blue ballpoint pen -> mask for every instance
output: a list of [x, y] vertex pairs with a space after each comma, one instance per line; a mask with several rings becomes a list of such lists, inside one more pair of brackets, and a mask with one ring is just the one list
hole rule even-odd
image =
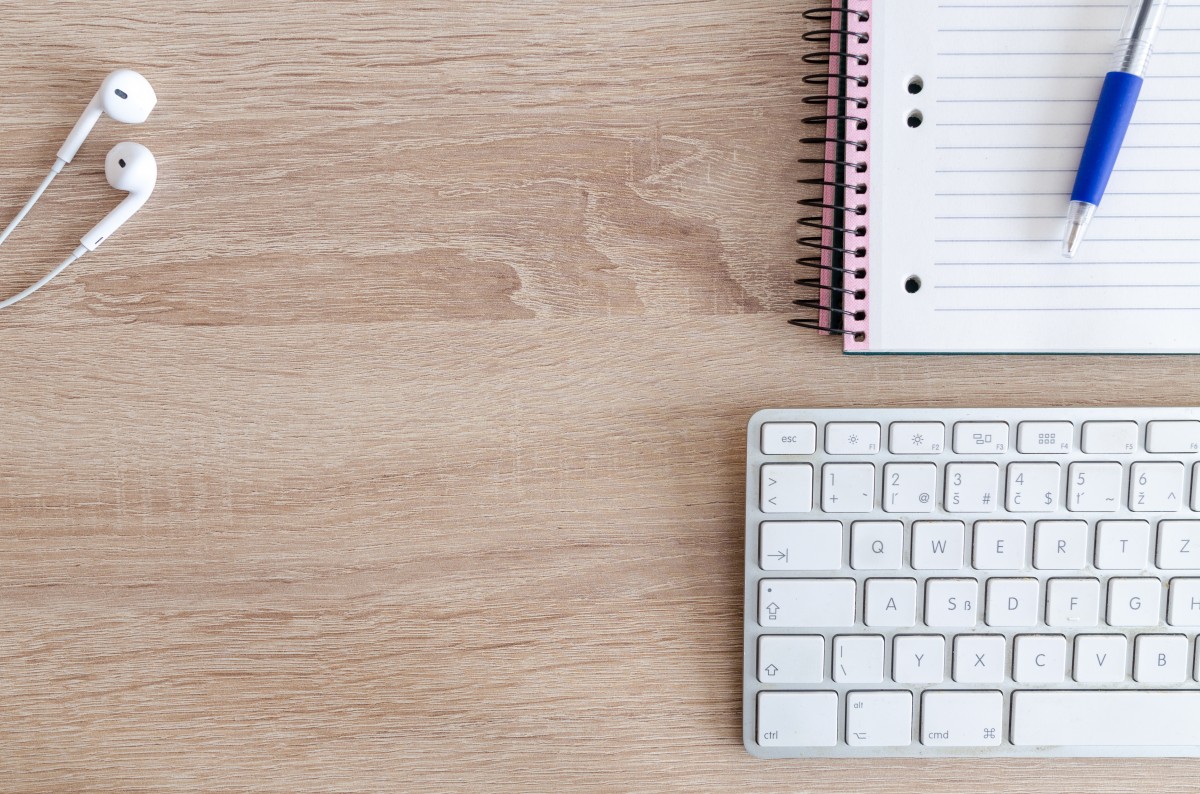
[[1152, 44], [1168, 0], [1131, 0], [1110, 71], [1106, 75], [1083, 152], [1067, 213], [1067, 224], [1063, 246], [1063, 256], [1074, 257], [1103, 195], [1126, 134], [1142, 84], [1152, 49]]

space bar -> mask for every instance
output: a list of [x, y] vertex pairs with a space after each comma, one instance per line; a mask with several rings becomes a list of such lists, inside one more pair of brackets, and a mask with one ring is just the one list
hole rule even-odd
[[1077, 746], [1146, 745], [1200, 745], [1200, 691], [1019, 691], [1012, 694], [1011, 737], [1013, 745], [1073, 745]]

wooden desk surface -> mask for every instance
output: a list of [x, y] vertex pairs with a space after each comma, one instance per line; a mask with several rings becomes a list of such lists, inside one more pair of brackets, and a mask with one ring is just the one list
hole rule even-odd
[[7, 3], [4, 15], [0, 212], [5, 218], [26, 199], [105, 72], [119, 65], [144, 70], [162, 98], [149, 123], [132, 129], [105, 120], [3, 252], [0, 293], [16, 292], [57, 262], [118, 198], [102, 178], [104, 152], [125, 137], [150, 145], [162, 172], [153, 201], [115, 237], [36, 297], [0, 315], [0, 406], [0, 787], [7, 791], [139, 790], [370, 791], [728, 791], [1195, 790], [1194, 762], [761, 763], [740, 746], [743, 429], [751, 412], [765, 406], [865, 405], [1196, 404], [1200, 358], [842, 358], [834, 344], [788, 327], [795, 229], [801, 104], [802, 0], [588, 1], [396, 0], [259, 0], [255, 3], [94, 0], [86, 4]]

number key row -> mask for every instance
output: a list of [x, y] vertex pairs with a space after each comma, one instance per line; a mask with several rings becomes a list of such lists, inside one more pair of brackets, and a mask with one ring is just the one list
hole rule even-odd
[[[1064, 503], [1062, 465], [1053, 462], [1011, 463], [1007, 466], [1002, 502], [1001, 467], [995, 463], [953, 463], [944, 465], [940, 504], [947, 513], [990, 513], [1002, 506], [1011, 512], [1055, 512]], [[1129, 467], [1127, 488], [1124, 465], [1116, 462], [1074, 462], [1067, 468], [1065, 504], [1071, 512], [1116, 512], [1125, 504], [1133, 512], [1177, 512], [1187, 503], [1185, 497], [1186, 467], [1180, 462], [1136, 462]], [[877, 500], [875, 463], [829, 463], [822, 465], [819, 499], [821, 511], [832, 513], [868, 513], [878, 507], [893, 513], [933, 513], [938, 506], [938, 469], [934, 463], [886, 463], [882, 468], [882, 492]], [[812, 511], [818, 497], [813, 464], [764, 464], [760, 469], [760, 510], [766, 513], [803, 513]], [[1192, 469], [1192, 510], [1200, 510], [1200, 463]]]

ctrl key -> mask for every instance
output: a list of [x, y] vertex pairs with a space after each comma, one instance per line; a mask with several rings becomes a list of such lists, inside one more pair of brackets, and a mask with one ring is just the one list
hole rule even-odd
[[927, 691], [922, 697], [921, 741], [923, 745], [933, 747], [952, 747], [997, 746], [1001, 744], [1003, 713], [1003, 694], [998, 691]]
[[762, 747], [827, 747], [837, 745], [838, 721], [838, 695], [833, 692], [760, 692], [757, 701], [757, 742]]

